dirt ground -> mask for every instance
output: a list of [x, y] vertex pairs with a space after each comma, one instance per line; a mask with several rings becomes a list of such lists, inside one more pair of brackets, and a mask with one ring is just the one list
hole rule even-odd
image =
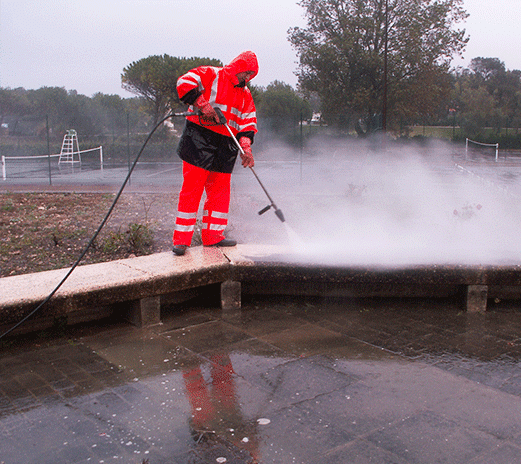
[[[9, 276], [69, 267], [77, 260], [106, 215], [115, 198], [115, 194], [97, 193], [0, 193], [0, 277]], [[170, 250], [177, 198], [168, 194], [145, 194], [129, 193], [121, 196], [109, 219], [83, 259], [82, 264], [94, 263]]]

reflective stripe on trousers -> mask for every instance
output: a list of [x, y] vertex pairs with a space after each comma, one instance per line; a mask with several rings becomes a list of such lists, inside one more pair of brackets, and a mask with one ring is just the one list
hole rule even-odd
[[193, 233], [195, 229], [196, 219], [196, 213], [190, 213], [178, 211], [176, 219], [175, 227], [175, 231], [182, 232], [188, 232]]
[[203, 231], [207, 230], [212, 231], [224, 231], [227, 225], [228, 218], [228, 214], [215, 211], [211, 211], [205, 210], [203, 214], [203, 225], [202, 229]]
[[227, 225], [230, 199], [230, 184], [231, 174], [208, 171], [189, 164], [183, 161], [183, 184], [179, 195], [178, 210], [173, 237], [173, 245], [190, 245], [195, 228], [197, 213], [203, 192], [206, 192], [206, 199], [204, 207], [203, 224], [201, 233], [203, 245], [212, 245], [224, 239], [224, 231]]

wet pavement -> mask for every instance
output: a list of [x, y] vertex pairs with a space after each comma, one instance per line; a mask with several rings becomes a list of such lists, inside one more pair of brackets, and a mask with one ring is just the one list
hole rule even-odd
[[37, 337], [2, 348], [0, 355], [0, 463], [28, 463], [168, 463], [454, 463], [517, 463], [521, 454], [521, 309], [496, 300], [486, 315], [467, 314], [452, 300], [246, 297], [240, 314], [222, 313], [213, 299], [163, 309], [162, 324], [144, 330], [116, 322], [69, 330], [65, 337]]

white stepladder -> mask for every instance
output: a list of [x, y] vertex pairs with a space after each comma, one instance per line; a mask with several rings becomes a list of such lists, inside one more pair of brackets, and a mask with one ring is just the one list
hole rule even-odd
[[59, 158], [58, 164], [67, 163], [72, 163], [70, 164], [79, 163], [81, 166], [81, 158], [76, 130], [70, 129], [72, 130], [67, 130], [63, 140]]

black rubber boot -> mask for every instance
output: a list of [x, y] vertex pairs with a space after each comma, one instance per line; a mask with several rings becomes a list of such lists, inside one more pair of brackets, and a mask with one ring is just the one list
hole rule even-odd
[[212, 245], [208, 245], [208, 246], [217, 247], [232, 247], [237, 245], [237, 241], [236, 241], [232, 239], [224, 239], [219, 242]]
[[175, 255], [181, 256], [185, 254], [187, 247], [186, 245], [174, 245], [172, 250]]

